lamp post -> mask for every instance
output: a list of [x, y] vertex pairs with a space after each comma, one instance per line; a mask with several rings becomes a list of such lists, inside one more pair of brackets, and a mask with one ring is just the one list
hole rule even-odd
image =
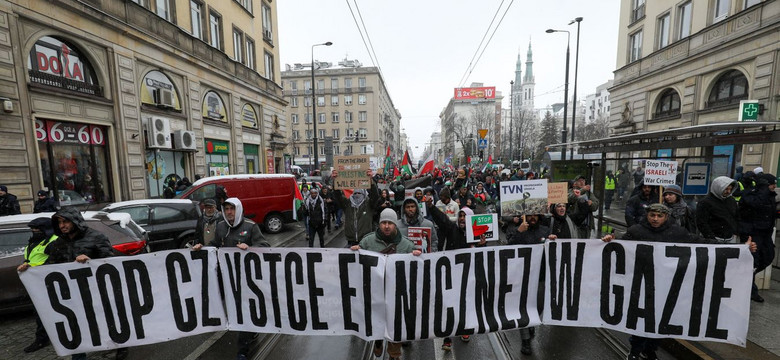
[[[563, 32], [567, 33], [567, 47], [566, 54], [565, 77], [564, 100], [563, 129], [562, 130], [562, 143], [566, 144], [567, 132], [567, 125], [568, 95], [569, 73], [569, 69], [570, 49], [569, 45], [570, 41], [570, 32], [566, 30], [561, 30], [547, 29], [545, 33]], [[566, 147], [564, 144], [561, 151], [561, 160], [565, 160], [566, 154]]]
[[[578, 67], [579, 48], [579, 44], [580, 24], [583, 19], [582, 17], [577, 17], [568, 24], [571, 25], [576, 22], [577, 24], [576, 52], [575, 59], [575, 70], [574, 81], [573, 100], [573, 104], [574, 108], [572, 114], [572, 123], [571, 142], [573, 143], [575, 139], [575, 120], [577, 109], [577, 89]], [[572, 147], [570, 151], [570, 159], [573, 159], [573, 153], [574, 147]]]
[[513, 119], [514, 97], [514, 82], [512, 79], [510, 82], [511, 89], [510, 92], [510, 118], [509, 141], [509, 147], [510, 149], [509, 158], [510, 164], [514, 156], [513, 147], [514, 149], [513, 140]]
[[326, 42], [324, 43], [316, 44], [312, 45], [311, 50], [311, 79], [312, 101], [312, 106], [313, 112], [312, 111], [313, 131], [314, 129], [313, 139], [314, 165], [315, 169], [319, 169], [318, 152], [318, 143], [317, 124], [316, 107], [317, 103], [316, 99], [315, 72], [314, 51], [314, 47], [319, 46], [331, 46], [333, 42]]

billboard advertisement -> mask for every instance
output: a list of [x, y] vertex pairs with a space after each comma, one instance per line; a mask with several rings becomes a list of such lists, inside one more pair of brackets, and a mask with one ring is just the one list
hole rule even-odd
[[454, 99], [457, 100], [485, 99], [495, 99], [495, 87], [471, 87], [467, 88], [454, 88]]

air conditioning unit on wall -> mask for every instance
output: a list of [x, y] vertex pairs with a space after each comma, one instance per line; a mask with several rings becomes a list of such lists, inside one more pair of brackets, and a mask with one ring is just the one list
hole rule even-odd
[[162, 149], [169, 149], [172, 147], [170, 126], [169, 119], [152, 116], [147, 122], [147, 144], [149, 148]]
[[173, 140], [175, 149], [184, 150], [196, 150], [196, 140], [194, 131], [182, 130], [176, 130], [173, 136]]
[[154, 89], [153, 92], [155, 104], [161, 107], [174, 108], [174, 95], [173, 91], [165, 89]]

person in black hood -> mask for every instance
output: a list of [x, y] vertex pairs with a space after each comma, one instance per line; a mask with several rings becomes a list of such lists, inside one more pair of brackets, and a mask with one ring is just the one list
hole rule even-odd
[[34, 213], [49, 212], [57, 212], [57, 204], [55, 199], [48, 196], [48, 192], [44, 190], [40, 190], [37, 194], [38, 198], [34, 205]]
[[644, 185], [642, 181], [640, 183], [627, 201], [625, 207], [625, 217], [626, 225], [629, 227], [642, 221], [646, 215], [646, 208], [655, 203], [659, 203], [658, 186]]
[[731, 195], [736, 186], [736, 181], [725, 176], [721, 176], [714, 179], [710, 187], [710, 191], [705, 198], [698, 202], [697, 206], [695, 219], [697, 228], [703, 237], [718, 240], [725, 243], [735, 242], [735, 237], [738, 233], [737, 212], [737, 203]]
[[16, 196], [12, 194], [8, 193], [8, 188], [4, 185], [0, 185], [0, 216], [12, 215], [21, 214], [20, 205]]
[[[756, 176], [756, 186], [748, 193], [743, 195], [739, 203], [740, 220], [739, 225], [740, 240], [744, 242], [751, 238], [758, 245], [758, 251], [754, 253], [754, 275], [762, 271], [772, 264], [775, 254], [775, 246], [772, 239], [775, 223], [778, 217], [776, 199], [776, 177], [771, 174], [765, 173]], [[758, 293], [758, 288], [753, 281], [751, 293], [751, 300], [758, 302], [765, 301]]]

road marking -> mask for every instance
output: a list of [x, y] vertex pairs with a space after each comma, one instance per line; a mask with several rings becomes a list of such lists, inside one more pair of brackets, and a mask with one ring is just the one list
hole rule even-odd
[[196, 360], [204, 353], [215, 343], [221, 339], [228, 331], [217, 331], [210, 337], [206, 340], [184, 359], [185, 360]]

